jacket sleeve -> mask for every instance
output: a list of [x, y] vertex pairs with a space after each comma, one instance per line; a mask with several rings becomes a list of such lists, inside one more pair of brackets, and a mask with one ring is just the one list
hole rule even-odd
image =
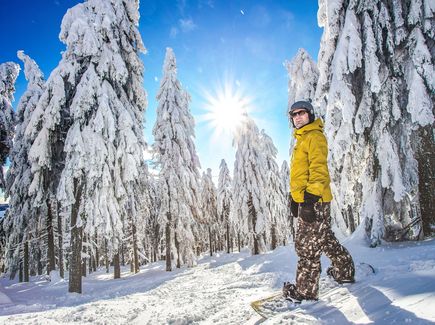
[[308, 171], [309, 173], [306, 191], [317, 196], [322, 197], [326, 186], [329, 186], [330, 180], [327, 162], [328, 148], [326, 139], [323, 133], [319, 132], [315, 132], [309, 141], [308, 145]]

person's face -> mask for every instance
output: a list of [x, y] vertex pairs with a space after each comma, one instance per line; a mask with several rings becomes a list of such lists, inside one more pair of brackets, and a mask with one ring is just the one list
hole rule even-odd
[[296, 128], [297, 129], [298, 129], [304, 126], [309, 123], [309, 115], [307, 111], [303, 109], [296, 109], [291, 113], [291, 117]]

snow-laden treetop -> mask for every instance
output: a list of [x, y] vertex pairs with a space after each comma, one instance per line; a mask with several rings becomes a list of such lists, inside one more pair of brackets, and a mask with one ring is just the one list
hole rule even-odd
[[19, 65], [13, 62], [7, 62], [0, 65], [0, 96], [7, 98], [11, 103], [14, 99], [13, 94], [15, 90], [14, 85], [19, 73], [20, 69]]

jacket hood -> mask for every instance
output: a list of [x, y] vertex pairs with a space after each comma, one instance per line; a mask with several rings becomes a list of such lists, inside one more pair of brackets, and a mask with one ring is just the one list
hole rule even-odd
[[323, 121], [319, 118], [318, 118], [313, 122], [308, 124], [299, 129], [296, 129], [294, 132], [294, 137], [297, 138], [298, 138], [306, 133], [311, 131], [316, 130], [323, 132], [323, 128], [324, 126]]

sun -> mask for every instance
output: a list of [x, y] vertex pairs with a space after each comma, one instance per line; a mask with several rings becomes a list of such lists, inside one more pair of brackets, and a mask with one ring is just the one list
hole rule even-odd
[[206, 121], [214, 131], [214, 137], [218, 138], [223, 135], [228, 135], [233, 136], [237, 128], [243, 120], [245, 112], [247, 114], [250, 107], [250, 100], [247, 96], [243, 95], [239, 87], [236, 88], [232, 83], [226, 82], [224, 86], [217, 89], [214, 96], [207, 92], [205, 96], [206, 102], [204, 109], [208, 112], [202, 116], [202, 120]]

